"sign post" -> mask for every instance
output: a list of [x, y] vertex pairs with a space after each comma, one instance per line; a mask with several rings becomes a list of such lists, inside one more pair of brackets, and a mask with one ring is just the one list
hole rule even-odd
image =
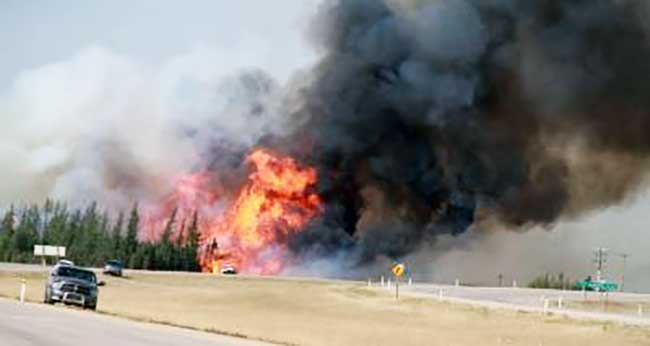
[[404, 275], [406, 268], [404, 264], [400, 263], [393, 265], [392, 269], [391, 270], [395, 277], [395, 289], [396, 287], [395, 295], [397, 301], [399, 298], [399, 281], [400, 277]]

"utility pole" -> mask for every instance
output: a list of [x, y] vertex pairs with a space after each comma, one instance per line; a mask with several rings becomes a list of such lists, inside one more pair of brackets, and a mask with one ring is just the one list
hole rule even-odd
[[594, 250], [595, 257], [594, 262], [595, 263], [597, 268], [596, 277], [596, 282], [598, 282], [602, 281], [602, 277], [604, 269], [606, 265], [607, 259], [606, 260], [608, 248], [599, 247]]
[[614, 255], [616, 255], [622, 258], [623, 262], [622, 263], [621, 282], [621, 284], [620, 291], [623, 292], [624, 291], [625, 281], [625, 274], [627, 258], [631, 255], [628, 253], [618, 253]]

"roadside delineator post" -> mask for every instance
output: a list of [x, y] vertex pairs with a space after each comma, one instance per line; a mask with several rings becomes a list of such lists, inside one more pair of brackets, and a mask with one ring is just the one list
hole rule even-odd
[[513, 288], [517, 288], [518, 286], [518, 284], [516, 280], [513, 280], [512, 285]]
[[441, 301], [443, 300], [443, 291], [441, 287], [438, 292], [438, 300]]
[[637, 313], [639, 317], [643, 317], [643, 306], [640, 304], [639, 303]]
[[368, 278], [367, 283], [368, 287], [372, 287], [372, 283], [370, 278]]
[[20, 302], [23, 303], [25, 302], [26, 288], [26, 280], [24, 279], [21, 280], [20, 297]]
[[558, 298], [558, 309], [563, 309], [563, 297], [561, 296], [559, 297]]
[[455, 281], [455, 286], [458, 287], [460, 286], [460, 281], [461, 280], [457, 279]]
[[409, 277], [408, 282], [408, 286], [412, 286], [412, 277]]
[[544, 298], [546, 299], [544, 299], [543, 311], [543, 315], [546, 316], [548, 314], [549, 304], [549, 299]]
[[381, 277], [381, 285], [382, 287], [385, 286], [385, 279], [383, 275]]

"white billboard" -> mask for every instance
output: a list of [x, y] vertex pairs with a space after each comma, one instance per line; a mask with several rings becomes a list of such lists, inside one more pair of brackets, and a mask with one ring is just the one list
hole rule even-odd
[[34, 245], [34, 255], [36, 256], [61, 257], [65, 257], [66, 255], [66, 248], [64, 247], [45, 245]]

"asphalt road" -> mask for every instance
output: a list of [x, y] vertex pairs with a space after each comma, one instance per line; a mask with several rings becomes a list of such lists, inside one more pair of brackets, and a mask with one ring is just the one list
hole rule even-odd
[[[623, 303], [628, 303], [632, 305], [632, 309], [625, 312], [616, 311], [612, 312], [605, 312], [585, 311], [573, 308], [572, 302], [579, 302], [584, 299], [583, 292], [577, 291], [570, 291], [518, 288], [474, 287], [425, 284], [415, 284], [411, 286], [403, 286], [402, 291], [408, 294], [441, 300], [480, 306], [490, 308], [501, 308], [532, 312], [544, 312], [544, 299], [549, 301], [547, 312], [567, 316], [573, 318], [616, 322], [633, 325], [650, 326], [650, 311], [646, 311], [642, 316], [638, 316], [634, 307], [638, 304], [650, 305], [650, 294], [641, 294], [614, 292], [609, 294], [607, 298], [610, 302]], [[588, 291], [588, 298], [593, 301], [603, 299], [598, 293]], [[561, 307], [559, 303], [560, 296], [564, 303]]]
[[11, 300], [0, 299], [0, 345], [7, 346], [86, 346], [90, 345], [97, 346], [186, 346], [231, 346], [235, 345], [250, 346], [270, 345], [264, 343], [165, 326], [135, 322], [74, 309], [33, 304], [20, 304]]

